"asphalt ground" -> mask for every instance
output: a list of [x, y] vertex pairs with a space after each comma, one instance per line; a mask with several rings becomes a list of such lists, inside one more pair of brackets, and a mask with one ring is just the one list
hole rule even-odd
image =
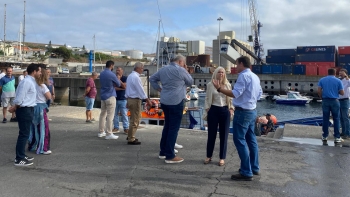
[[[147, 125], [137, 131], [137, 138], [143, 143], [139, 146], [127, 145], [126, 135], [118, 133], [119, 139], [115, 140], [107, 140], [97, 137], [98, 122], [90, 124], [85, 122], [85, 109], [80, 107], [57, 106], [51, 108], [49, 113], [51, 136], [51, 155], [37, 155], [27, 151], [27, 155], [35, 157], [33, 166], [19, 167], [14, 166], [15, 148], [18, 132], [17, 123], [0, 123], [0, 188], [0, 196], [9, 197], [16, 197], [27, 196], [31, 197], [94, 196], [164, 196], [168, 197], [183, 196], [210, 196], [214, 197], [237, 196], [318, 196], [350, 196], [349, 192], [350, 164], [349, 148], [328, 146], [302, 144], [259, 137], [261, 176], [254, 176], [253, 181], [245, 182], [238, 182], [230, 179], [231, 175], [237, 172], [240, 165], [240, 161], [232, 140], [232, 135], [229, 136], [227, 157], [225, 161], [225, 166], [218, 167], [219, 139], [217, 139], [213, 160], [210, 164], [204, 165], [203, 162], [206, 157], [206, 132], [183, 129], [179, 130], [178, 143], [183, 145], [184, 149], [179, 149], [179, 156], [185, 159], [183, 163], [177, 164], [165, 164], [164, 160], [158, 159], [159, 145], [162, 127]], [[94, 110], [94, 118], [98, 119], [99, 110]]]

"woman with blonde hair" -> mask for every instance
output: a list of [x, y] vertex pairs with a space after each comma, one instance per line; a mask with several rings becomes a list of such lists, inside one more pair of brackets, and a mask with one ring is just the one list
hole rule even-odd
[[[232, 104], [232, 98], [220, 93], [220, 87], [218, 91], [210, 81], [207, 85], [207, 87], [204, 110], [203, 119], [207, 120], [208, 126], [207, 152], [207, 157], [204, 162], [205, 165], [211, 162], [215, 144], [217, 132], [219, 127], [220, 149], [219, 158], [220, 156], [219, 166], [223, 166], [225, 164], [224, 159], [226, 158], [227, 144], [228, 133], [229, 133], [230, 120], [233, 115], [234, 108]], [[226, 77], [225, 69], [222, 67], [217, 67], [212, 76], [212, 80], [217, 80], [223, 85], [224, 89], [232, 90], [232, 87]]]
[[50, 145], [50, 133], [47, 115], [47, 103], [46, 105], [47, 100], [51, 99], [51, 94], [46, 84], [49, 82], [47, 72], [43, 67], [40, 72], [42, 73], [40, 77], [36, 78], [36, 89], [37, 93], [36, 102], [37, 105], [34, 108], [34, 115], [30, 134], [29, 139], [29, 144], [28, 149], [31, 151], [36, 151], [36, 154], [51, 154]]

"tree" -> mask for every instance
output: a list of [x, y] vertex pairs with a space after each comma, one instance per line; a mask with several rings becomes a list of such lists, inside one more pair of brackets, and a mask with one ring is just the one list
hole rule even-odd
[[65, 42], [64, 47], [66, 48], [67, 47]]
[[83, 45], [82, 50], [86, 51], [84, 50], [86, 50], [85, 45]]
[[49, 49], [53, 48], [52, 47], [51, 41], [50, 39], [48, 46]]
[[56, 49], [52, 49], [54, 50], [52, 52], [63, 58], [64, 60], [68, 60], [72, 55], [72, 54], [71, 50], [70, 50], [65, 47], [60, 47]]

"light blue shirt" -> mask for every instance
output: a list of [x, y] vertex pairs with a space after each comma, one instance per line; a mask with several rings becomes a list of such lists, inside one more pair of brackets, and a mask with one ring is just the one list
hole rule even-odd
[[[173, 62], [168, 65], [162, 68], [157, 72], [151, 76], [149, 80], [151, 85], [155, 90], [162, 89], [160, 95], [160, 103], [167, 105], [176, 105], [180, 103], [184, 98], [185, 100], [187, 86], [191, 86], [193, 83], [193, 79], [191, 76], [184, 68]], [[159, 81], [161, 84], [160, 86]]]
[[246, 69], [239, 73], [237, 81], [234, 86], [233, 90], [232, 91], [235, 98], [233, 100], [233, 105], [236, 107], [240, 107], [244, 109], [255, 109], [256, 107], [257, 100], [259, 100], [262, 93], [262, 90], [260, 84], [260, 80], [258, 76], [252, 72], [249, 68]]
[[318, 86], [322, 88], [322, 98], [329, 99], [335, 99], [339, 98], [339, 91], [342, 90], [343, 90], [343, 85], [340, 79], [339, 79], [334, 76], [330, 76], [331, 75], [321, 78], [318, 84]]
[[16, 91], [16, 96], [14, 102], [15, 105], [18, 105], [22, 107], [32, 107], [36, 106], [36, 98], [37, 94], [36, 87], [36, 82], [33, 76], [27, 75], [19, 84]]
[[101, 96], [101, 100], [106, 100], [110, 98], [111, 97], [117, 97], [116, 92], [114, 87], [120, 87], [120, 82], [116, 76], [110, 69], [106, 68], [100, 74], [100, 82], [101, 90], [100, 88]]

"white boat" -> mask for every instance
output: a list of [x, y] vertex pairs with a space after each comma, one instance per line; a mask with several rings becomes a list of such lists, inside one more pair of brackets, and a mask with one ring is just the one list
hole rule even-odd
[[275, 99], [277, 104], [281, 104], [296, 105], [304, 105], [308, 102], [310, 102], [310, 98], [305, 97], [301, 96], [299, 92], [293, 91], [289, 91], [288, 90], [287, 95], [282, 96], [274, 96]]
[[197, 85], [192, 85], [189, 92], [186, 94], [189, 95], [190, 99], [193, 100], [198, 100], [199, 97], [205, 97], [206, 95], [206, 94], [205, 90], [203, 90], [197, 87]]
[[261, 95], [259, 100], [266, 100], [266, 97], [269, 96], [268, 93], [264, 93]]
[[299, 99], [299, 97], [305, 99], [306, 101], [307, 99], [306, 104], [309, 104], [313, 99], [313, 97], [311, 96], [303, 96], [299, 94], [301, 93], [294, 91], [288, 91], [287, 95], [274, 95], [272, 99], [273, 100], [275, 100], [283, 98], [288, 98], [288, 93], [292, 93], [295, 94]]

